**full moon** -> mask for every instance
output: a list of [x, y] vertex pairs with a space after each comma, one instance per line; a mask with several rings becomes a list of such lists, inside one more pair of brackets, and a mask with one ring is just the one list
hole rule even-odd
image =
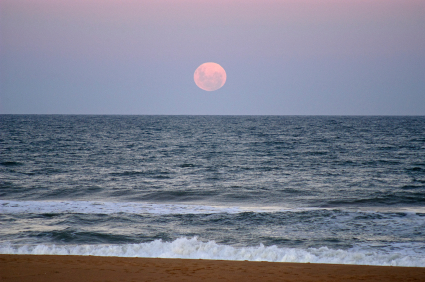
[[207, 62], [199, 66], [196, 70], [194, 74], [194, 80], [197, 86], [202, 89], [208, 91], [214, 91], [220, 88], [225, 84], [226, 80], [226, 72], [219, 64], [211, 62]]

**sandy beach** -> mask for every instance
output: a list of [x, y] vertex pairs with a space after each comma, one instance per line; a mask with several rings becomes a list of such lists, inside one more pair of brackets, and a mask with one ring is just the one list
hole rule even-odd
[[264, 281], [377, 281], [425, 281], [425, 268], [406, 267], [369, 266], [298, 263], [280, 263], [237, 261], [203, 260], [111, 257], [35, 255], [0, 255], [0, 281], [59, 281], [63, 282], [70, 281]]

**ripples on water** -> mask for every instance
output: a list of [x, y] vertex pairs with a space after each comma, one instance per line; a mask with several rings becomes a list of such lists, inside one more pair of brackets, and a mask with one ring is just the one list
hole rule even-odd
[[[296, 262], [306, 260], [314, 251], [304, 254], [310, 247], [325, 256], [337, 250], [353, 253], [379, 252], [381, 264], [411, 265], [407, 261], [418, 261], [425, 266], [425, 117], [291, 117], [257, 116], [42, 116], [0, 115], [0, 221], [5, 227], [0, 232], [1, 252], [17, 252], [17, 247], [62, 245], [69, 251], [68, 244], [81, 246], [88, 244], [102, 248], [103, 244], [147, 244], [161, 238], [161, 247], [148, 245], [157, 251], [170, 242], [199, 250], [205, 243], [214, 241], [224, 248], [236, 248], [277, 245], [278, 251], [267, 249], [267, 253], [279, 254], [275, 260], [289, 259], [287, 248], [299, 253], [292, 256]], [[401, 256], [397, 262], [387, 259], [396, 253]], [[230, 254], [228, 259], [238, 259]], [[365, 258], [362, 263], [372, 263]]]

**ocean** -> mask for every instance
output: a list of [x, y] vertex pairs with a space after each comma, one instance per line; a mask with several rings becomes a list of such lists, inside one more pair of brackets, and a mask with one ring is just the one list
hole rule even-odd
[[207, 259], [407, 266], [425, 267], [425, 117], [379, 116], [126, 116], [41, 115], [0, 115], [0, 254], [47, 254]]

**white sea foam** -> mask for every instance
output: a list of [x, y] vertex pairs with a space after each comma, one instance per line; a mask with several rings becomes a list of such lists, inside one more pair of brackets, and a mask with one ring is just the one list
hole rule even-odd
[[[33, 213], [74, 213], [97, 214], [112, 214], [116, 213], [139, 214], [201, 214], [224, 213], [234, 214], [246, 212], [255, 212], [259, 213], [266, 212], [295, 212], [317, 210], [331, 210], [335, 208], [303, 207], [305, 208], [273, 207], [258, 207], [236, 206], [220, 206], [198, 205], [170, 204], [161, 204], [138, 202], [115, 202], [93, 201], [26, 201], [0, 200], [0, 214]], [[401, 208], [386, 209], [372, 208], [353, 209], [345, 208], [346, 211], [377, 212], [399, 212], [415, 214], [418, 213], [425, 213], [425, 209]]]
[[127, 214], [200, 214], [223, 213], [228, 213], [232, 214], [246, 212], [266, 212], [287, 211], [290, 209], [274, 208], [235, 207], [196, 205], [170, 204], [161, 204], [134, 202], [129, 202], [123, 203], [119, 202], [75, 201], [16, 201], [0, 200], [0, 213], [6, 213], [10, 214], [15, 213], [75, 213], [98, 214], [129, 213]]
[[133, 244], [111, 245], [49, 245], [45, 244], [33, 245], [19, 245], [4, 244], [0, 245], [0, 253], [5, 254], [64, 255], [82, 255], [128, 257], [182, 258], [185, 259], [207, 259], [285, 262], [347, 264], [372, 265], [425, 267], [425, 257], [414, 253], [399, 253], [391, 252], [387, 253], [361, 249], [340, 250], [330, 249], [326, 247], [318, 248], [301, 249], [293, 248], [279, 248], [275, 246], [266, 247], [262, 245], [255, 247], [235, 247], [217, 244], [214, 241], [202, 242], [195, 237], [190, 239], [186, 238], [180, 238], [170, 242], [165, 242], [158, 240], [149, 243]]

